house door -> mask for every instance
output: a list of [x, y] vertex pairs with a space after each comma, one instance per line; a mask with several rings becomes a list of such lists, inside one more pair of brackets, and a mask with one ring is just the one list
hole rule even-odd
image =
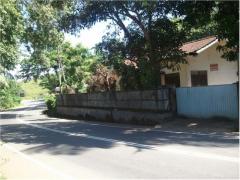
[[173, 73], [169, 74], [165, 74], [165, 84], [168, 85], [178, 87], [180, 87], [180, 74], [178, 73]]

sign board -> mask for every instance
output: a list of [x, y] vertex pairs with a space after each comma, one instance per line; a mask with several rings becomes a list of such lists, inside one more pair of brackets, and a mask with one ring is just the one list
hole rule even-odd
[[210, 64], [210, 71], [218, 71], [218, 64]]

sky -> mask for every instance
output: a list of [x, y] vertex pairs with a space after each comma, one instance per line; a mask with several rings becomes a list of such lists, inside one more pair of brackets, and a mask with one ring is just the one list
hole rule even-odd
[[102, 38], [103, 35], [106, 34], [107, 30], [107, 22], [101, 22], [97, 23], [89, 29], [85, 29], [80, 31], [76, 36], [69, 33], [64, 33], [65, 41], [69, 41], [73, 46], [75, 46], [79, 43], [81, 43], [84, 47], [89, 48], [90, 48], [94, 47], [97, 43], [101, 42]]

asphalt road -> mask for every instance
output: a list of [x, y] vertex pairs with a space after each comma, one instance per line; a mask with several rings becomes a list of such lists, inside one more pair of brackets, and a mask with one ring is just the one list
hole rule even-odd
[[2, 169], [10, 178], [23, 179], [30, 179], [34, 176], [40, 179], [69, 179], [93, 178], [91, 179], [146, 178], [218, 178], [239, 178], [239, 163], [238, 159], [239, 155], [239, 141], [238, 137], [231, 135], [202, 134], [188, 133], [165, 130], [160, 128], [93, 122], [70, 120], [54, 118], [49, 118], [40, 113], [45, 107], [43, 102], [27, 102], [25, 108], [21, 108], [10, 111], [0, 112], [0, 121], [2, 148], [2, 154], [0, 148], [0, 157], [9, 156], [9, 165]]

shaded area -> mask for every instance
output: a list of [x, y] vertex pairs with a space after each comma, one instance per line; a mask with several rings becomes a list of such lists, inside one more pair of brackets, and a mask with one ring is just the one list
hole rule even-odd
[[20, 111], [30, 111], [34, 109], [35, 110], [42, 110], [46, 109], [46, 108], [45, 104], [41, 104], [39, 105], [40, 104], [32, 106], [30, 107], [32, 108], [27, 107], [17, 108], [10, 111], [16, 112], [17, 110], [17, 112]]
[[102, 126], [97, 124], [93, 124], [74, 122], [44, 122], [39, 125], [52, 129], [62, 130], [62, 131], [78, 133], [83, 133], [88, 135], [113, 139], [124, 141], [132, 142], [141, 144], [154, 145], [160, 145], [177, 144], [197, 146], [218, 147], [223, 147], [238, 146], [238, 140], [233, 137], [229, 136], [215, 136], [213, 135], [205, 136], [194, 134], [182, 134], [174, 133], [159, 131], [155, 131], [150, 128], [140, 128], [128, 127], [130, 128], [112, 127]]
[[[90, 136], [113, 139], [118, 140], [149, 145], [165, 145], [176, 144], [203, 147], [218, 147], [223, 148], [238, 147], [238, 139], [235, 139], [228, 136], [205, 136], [186, 134], [179, 134], [149, 130], [148, 128], [144, 129], [129, 128], [113, 127], [109, 127], [77, 122], [43, 122], [38, 125], [52, 129], [60, 130], [75, 133], [83, 133]], [[61, 154], [69, 154], [71, 155], [83, 153], [85, 151], [97, 148], [109, 149], [117, 145], [113, 142], [109, 142], [90, 138], [71, 136], [64, 134], [53, 132], [23, 124], [10, 124], [1, 126], [2, 131], [1, 136], [2, 141], [6, 142], [32, 145], [32, 147], [26, 150], [31, 153], [46, 152], [56, 155]], [[144, 150], [149, 147], [144, 147], [129, 145], [135, 147], [137, 152]]]
[[12, 113], [11, 114], [3, 113], [5, 114], [0, 114], [0, 120], [14, 119], [18, 116], [21, 117], [23, 116], [21, 115], [20, 115]]
[[29, 107], [21, 107], [12, 109], [4, 110], [0, 110], [0, 114], [2, 111], [2, 113], [9, 112], [27, 111], [30, 111], [34, 109], [35, 110], [42, 110], [46, 109], [46, 106], [43, 100], [34, 101], [30, 101], [30, 100], [28, 101], [22, 101], [23, 103], [24, 104], [28, 106], [31, 106]]
[[79, 137], [75, 137], [48, 131], [22, 124], [22, 125], [19, 124], [15, 125], [5, 125], [1, 126], [2, 133], [1, 134], [1, 140], [7, 143], [26, 144], [34, 146], [24, 151], [31, 153], [36, 153], [44, 151], [55, 155], [62, 154], [68, 154], [72, 155], [81, 153], [92, 148], [110, 148], [114, 144], [107, 142], [94, 140], [90, 140], [85, 138]]

